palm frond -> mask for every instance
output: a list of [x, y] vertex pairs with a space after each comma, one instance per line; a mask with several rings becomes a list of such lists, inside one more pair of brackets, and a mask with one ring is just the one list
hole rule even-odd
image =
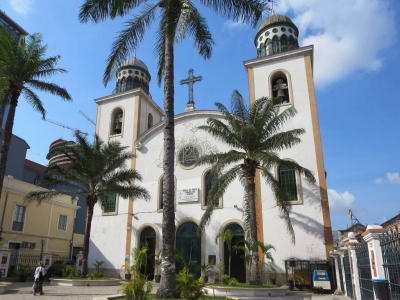
[[107, 65], [103, 77], [103, 82], [105, 86], [108, 83], [119, 68], [121, 63], [126, 59], [129, 53], [136, 49], [144, 37], [146, 31], [154, 20], [156, 11], [159, 5], [159, 2], [155, 5], [144, 5], [144, 6], [140, 14], [135, 16], [130, 20], [125, 23], [125, 27], [119, 34], [112, 44], [111, 52], [107, 60]]

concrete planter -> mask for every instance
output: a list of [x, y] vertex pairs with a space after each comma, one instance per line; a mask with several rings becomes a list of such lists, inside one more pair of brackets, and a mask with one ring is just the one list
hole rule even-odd
[[208, 295], [223, 296], [228, 295], [226, 296], [247, 297], [256, 297], [279, 296], [285, 296], [288, 292], [288, 286], [277, 288], [256, 288], [230, 287], [226, 287], [216, 286], [213, 288], [210, 286], [204, 288], [204, 290], [208, 291]]
[[89, 280], [69, 279], [51, 279], [50, 285], [69, 286], [114, 286], [121, 285], [121, 281], [120, 279], [100, 280]]

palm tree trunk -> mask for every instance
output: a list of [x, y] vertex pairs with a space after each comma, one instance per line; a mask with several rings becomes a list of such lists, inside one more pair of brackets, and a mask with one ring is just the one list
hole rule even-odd
[[20, 95], [19, 91], [12, 90], [9, 113], [7, 117], [1, 149], [0, 168], [0, 197], [2, 193], [3, 184], [6, 168], [9, 150], [11, 142], [13, 127], [16, 108], [18, 104], [18, 100]]
[[93, 214], [94, 208], [94, 204], [92, 204], [88, 199], [87, 204], [87, 212], [86, 225], [84, 237], [83, 254], [82, 268], [82, 272], [81, 276], [85, 278], [88, 273], [88, 265], [89, 245], [90, 239], [91, 225]]
[[[245, 170], [247, 174], [248, 191], [249, 211], [250, 209], [249, 218], [249, 229], [248, 238], [251, 246], [257, 241], [257, 223], [256, 219], [255, 196], [255, 168], [250, 167]], [[258, 251], [253, 251], [251, 259], [250, 284], [253, 285], [260, 285], [259, 266], [259, 258]]]
[[175, 144], [174, 131], [174, 51], [173, 42], [166, 36], [165, 43], [165, 70], [164, 93], [164, 109], [165, 113], [164, 128], [164, 146], [163, 169], [163, 211], [162, 234], [162, 242], [163, 246], [162, 251], [163, 260], [161, 266], [161, 279], [160, 286], [156, 294], [156, 298], [174, 298], [176, 294], [175, 240], [175, 214], [174, 210], [175, 206], [174, 201], [175, 194], [174, 171]]

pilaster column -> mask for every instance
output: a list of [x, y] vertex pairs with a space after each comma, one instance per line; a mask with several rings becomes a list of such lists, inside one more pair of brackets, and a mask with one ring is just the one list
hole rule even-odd
[[369, 255], [371, 268], [371, 275], [372, 279], [385, 278], [385, 275], [383, 265], [383, 260], [382, 253], [380, 245], [379, 236], [383, 233], [387, 232], [388, 230], [387, 228], [383, 228], [378, 225], [368, 225], [366, 231], [362, 234], [363, 238], [368, 244]]
[[356, 246], [362, 245], [355, 238], [355, 233], [353, 232], [348, 232], [349, 242], [346, 244], [348, 247], [350, 262], [351, 269], [352, 279], [353, 292], [354, 300], [362, 300], [361, 295], [358, 267], [357, 267]]
[[347, 247], [342, 247], [338, 249], [339, 255], [338, 259], [340, 259], [341, 263], [342, 280], [343, 288], [344, 289], [343, 291], [347, 296], [347, 290], [345, 276], [345, 272], [343, 260], [344, 254], [347, 250], [348, 251]]
[[77, 253], [76, 260], [76, 275], [79, 276], [82, 274], [83, 257], [83, 254], [81, 250], [78, 255]]
[[330, 254], [333, 259], [334, 263], [335, 273], [334, 275], [336, 279], [337, 290], [341, 290], [341, 286], [340, 277], [339, 268], [338, 259], [340, 259], [340, 256], [337, 250], [335, 250]]

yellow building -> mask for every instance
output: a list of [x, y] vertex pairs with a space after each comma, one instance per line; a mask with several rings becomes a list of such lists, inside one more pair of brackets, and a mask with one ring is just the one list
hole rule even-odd
[[76, 210], [80, 207], [68, 196], [62, 196], [56, 197], [39, 205], [35, 202], [29, 203], [24, 198], [29, 192], [43, 188], [15, 179], [11, 176], [6, 176], [4, 180], [3, 190], [0, 203], [0, 224], [1, 236], [5, 245], [5, 251], [8, 247], [10, 272], [21, 260], [14, 257], [21, 257], [28, 254], [39, 257], [46, 254], [54, 259], [59, 256], [64, 258], [70, 256], [73, 242], [73, 232]]

